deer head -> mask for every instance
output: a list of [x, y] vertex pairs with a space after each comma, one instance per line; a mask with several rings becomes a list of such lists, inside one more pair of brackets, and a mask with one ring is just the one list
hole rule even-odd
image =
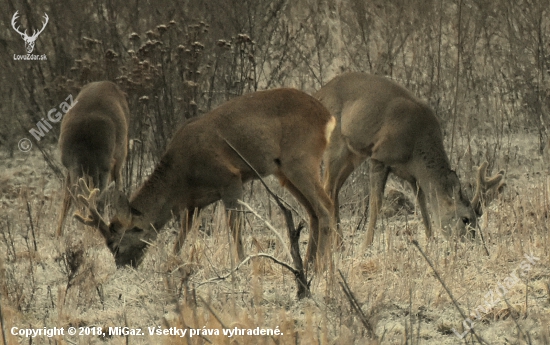
[[114, 256], [116, 265], [120, 267], [128, 265], [136, 267], [141, 263], [149, 240], [154, 239], [150, 237], [146, 238], [139, 236], [135, 236], [136, 233], [152, 234], [150, 230], [151, 225], [144, 222], [140, 214], [133, 215], [128, 200], [125, 195], [118, 191], [113, 192], [114, 196], [112, 199], [116, 215], [109, 224], [104, 220], [97, 208], [97, 202], [100, 191], [97, 188], [90, 190], [85, 180], [81, 178], [79, 182], [80, 193], [78, 195], [78, 202], [85, 207], [87, 211], [86, 217], [79, 212], [74, 213], [75, 218], [84, 224], [99, 229], [106, 242], [108, 247]]
[[462, 192], [460, 180], [454, 171], [450, 172], [447, 181], [449, 181], [447, 193], [439, 193], [436, 191], [432, 196], [431, 201], [433, 213], [435, 216], [435, 222], [441, 227], [443, 235], [447, 238], [453, 236], [471, 238], [476, 236], [477, 220], [483, 213], [484, 201], [488, 201], [486, 196], [490, 190], [494, 189], [499, 190], [505, 184], [503, 180], [504, 172], [502, 171], [492, 176], [486, 176], [488, 163], [484, 162], [477, 170], [475, 191], [471, 200], [467, 199]]
[[45, 28], [47, 24], [49, 19], [46, 13], [45, 12], [44, 17], [45, 21], [43, 23], [43, 27], [39, 31], [33, 30], [33, 34], [29, 37], [26, 33], [26, 29], [24, 32], [19, 31], [19, 26], [16, 27], [16, 21], [19, 17], [18, 16], [18, 11], [16, 11], [12, 18], [11, 24], [15, 31], [20, 34], [24, 41], [25, 41], [25, 45], [27, 53], [30, 54], [34, 51], [35, 42], [39, 35]]

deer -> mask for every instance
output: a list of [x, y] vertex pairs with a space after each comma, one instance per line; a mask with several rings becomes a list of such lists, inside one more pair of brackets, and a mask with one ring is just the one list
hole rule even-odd
[[49, 20], [49, 18], [45, 12], [44, 14], [44, 20], [42, 29], [38, 30], [39, 31], [33, 30], [32, 36], [28, 36], [25, 29], [24, 33], [19, 30], [19, 26], [16, 27], [16, 23], [18, 18], [19, 18], [17, 10], [13, 15], [11, 23], [13, 28], [23, 39], [25, 43], [25, 47], [28, 54], [30, 54], [34, 51], [35, 42], [38, 37], [44, 30]]
[[137, 267], [142, 261], [148, 245], [156, 239], [158, 231], [175, 215], [180, 215], [181, 227], [173, 252], [179, 252], [193, 223], [193, 219], [201, 209], [221, 199], [224, 205], [238, 259], [242, 261], [244, 257], [242, 237], [242, 206], [239, 202], [243, 195], [243, 185], [248, 181], [272, 175], [297, 199], [309, 214], [310, 222], [309, 240], [306, 256], [311, 264], [322, 259], [329, 250], [328, 240], [334, 227], [332, 218], [333, 206], [322, 185], [320, 168], [324, 151], [336, 122], [322, 104], [311, 96], [297, 89], [281, 88], [247, 94], [230, 100], [209, 112], [184, 122], [174, 134], [159, 162], [149, 177], [129, 199], [123, 194], [116, 198], [115, 214], [109, 222], [104, 221], [94, 205], [98, 190], [90, 190], [83, 186], [79, 200], [87, 211], [85, 215], [76, 212], [74, 217], [84, 224], [98, 229], [115, 258], [116, 267], [126, 266]]
[[[323, 178], [324, 188], [333, 201], [337, 226], [340, 222], [338, 194], [347, 178], [366, 158], [370, 159], [369, 186], [369, 217], [366, 235], [362, 244], [363, 250], [372, 245], [378, 215], [381, 209], [385, 186], [390, 172], [409, 183], [416, 194], [427, 238], [432, 238], [432, 226], [427, 205], [428, 200], [436, 223], [441, 226], [444, 237], [459, 236], [474, 237], [478, 218], [481, 214], [482, 193], [492, 188], [502, 187], [504, 171], [490, 177], [485, 176], [487, 168], [486, 162], [478, 168], [476, 189], [472, 200], [468, 200], [463, 193], [458, 175], [451, 168], [449, 160], [444, 148], [442, 130], [439, 120], [431, 108], [397, 83], [384, 77], [357, 72], [349, 72], [336, 77], [314, 94], [337, 120], [336, 127], [332, 133], [329, 145], [324, 156], [325, 170]], [[338, 225], [338, 232], [341, 237], [343, 232]]]
[[[114, 83], [107, 81], [91, 82], [84, 86], [76, 97], [74, 104], [67, 113], [63, 116], [58, 144], [60, 151], [62, 163], [67, 171], [63, 188], [64, 194], [56, 233], [57, 237], [62, 235], [65, 219], [78, 189], [77, 184], [80, 178], [85, 178], [91, 186], [106, 193], [108, 181], [115, 184], [117, 190], [122, 188], [122, 170], [127, 155], [128, 145], [128, 128], [130, 120], [129, 109], [125, 93]], [[100, 211], [104, 210], [102, 206], [107, 194], [102, 194], [102, 198], [99, 197]]]

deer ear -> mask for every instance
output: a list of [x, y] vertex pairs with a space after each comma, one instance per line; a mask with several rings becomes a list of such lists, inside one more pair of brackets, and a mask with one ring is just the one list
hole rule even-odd
[[129, 201], [126, 195], [122, 192], [116, 189], [112, 191], [111, 196], [112, 203], [115, 214], [120, 223], [127, 229], [131, 228], [133, 222], [131, 208]]

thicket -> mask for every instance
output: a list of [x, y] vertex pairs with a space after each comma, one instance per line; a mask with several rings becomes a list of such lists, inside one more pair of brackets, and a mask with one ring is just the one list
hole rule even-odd
[[[539, 136], [541, 152], [546, 142], [550, 110], [550, 21], [547, 0], [444, 0], [340, 1], [282, 0], [120, 1], [63, 3], [47, 0], [36, 3], [23, 0], [8, 2], [0, 16], [5, 29], [0, 32], [0, 79], [0, 145], [14, 154], [21, 136], [33, 140], [56, 171], [60, 171], [51, 158], [60, 126], [55, 127], [38, 143], [27, 131], [70, 94], [75, 96], [82, 85], [95, 80], [113, 80], [127, 92], [132, 113], [131, 136], [135, 141], [129, 158], [130, 168], [158, 160], [173, 132], [184, 119], [202, 114], [224, 101], [244, 93], [281, 86], [290, 86], [312, 92], [342, 71], [357, 70], [390, 76], [430, 103], [442, 120], [446, 133], [448, 149], [454, 165], [464, 159], [470, 166], [499, 155], [509, 133], [526, 130]], [[47, 61], [14, 61], [13, 54], [25, 54], [23, 39], [9, 26], [15, 11], [19, 11], [18, 25], [30, 32], [41, 27], [44, 13], [49, 14], [49, 23], [37, 40], [34, 54], [46, 54]], [[474, 133], [497, 138], [490, 144], [471, 145]], [[458, 141], [478, 148], [459, 153], [455, 147]]]

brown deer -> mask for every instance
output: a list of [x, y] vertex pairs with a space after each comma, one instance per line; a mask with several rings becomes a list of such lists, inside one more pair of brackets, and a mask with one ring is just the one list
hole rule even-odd
[[109, 179], [115, 183], [117, 188], [121, 188], [121, 172], [127, 154], [129, 111], [125, 93], [121, 91], [117, 85], [108, 81], [92, 82], [84, 86], [76, 98], [74, 106], [65, 114], [62, 121], [59, 142], [62, 163], [67, 169], [64, 188], [64, 197], [56, 234], [62, 235], [64, 222], [73, 198], [79, 178], [85, 177], [91, 181], [91, 185], [103, 191], [106, 187]]
[[481, 191], [500, 185], [504, 172], [487, 179], [485, 175], [487, 164], [482, 165], [478, 172], [477, 189], [471, 202], [463, 194], [457, 174], [451, 169], [449, 160], [444, 149], [442, 131], [437, 117], [427, 104], [419, 100], [410, 92], [396, 83], [383, 77], [359, 73], [346, 73], [335, 78], [319, 90], [315, 95], [337, 119], [337, 125], [333, 132], [325, 156], [324, 188], [333, 200], [336, 219], [339, 223], [339, 215], [338, 192], [353, 170], [370, 156], [370, 182], [369, 221], [363, 248], [372, 244], [378, 214], [380, 210], [386, 181], [390, 172], [409, 182], [416, 192], [427, 237], [432, 237], [432, 228], [426, 202], [430, 202], [432, 212], [445, 237], [469, 235], [474, 235], [477, 219], [481, 211]]
[[[224, 202], [237, 251], [238, 258], [242, 260], [244, 255], [240, 229], [242, 225], [237, 214], [240, 207], [238, 200], [243, 196], [243, 184], [258, 177], [243, 158], [262, 176], [275, 175], [305, 208], [310, 217], [310, 233], [307, 254], [309, 260], [322, 257], [329, 248], [327, 241], [333, 228], [332, 216], [333, 210], [332, 203], [321, 184], [320, 167], [328, 139], [336, 121], [318, 100], [300, 91], [293, 89], [276, 89], [252, 93], [230, 100], [207, 114], [187, 121], [177, 130], [158, 164], [150, 177], [129, 200], [125, 196], [120, 198], [115, 215], [108, 225], [93, 206], [97, 191], [92, 191], [88, 197], [78, 197], [89, 210], [87, 217], [75, 213], [76, 218], [85, 224], [98, 228], [115, 257], [116, 266], [131, 265], [135, 267], [140, 264], [146, 247], [156, 238], [158, 232], [172, 217], [173, 213], [182, 214], [182, 228], [175, 247], [177, 251], [181, 247], [190, 228], [194, 212], [220, 199]], [[84, 193], [89, 193], [84, 185]]]

